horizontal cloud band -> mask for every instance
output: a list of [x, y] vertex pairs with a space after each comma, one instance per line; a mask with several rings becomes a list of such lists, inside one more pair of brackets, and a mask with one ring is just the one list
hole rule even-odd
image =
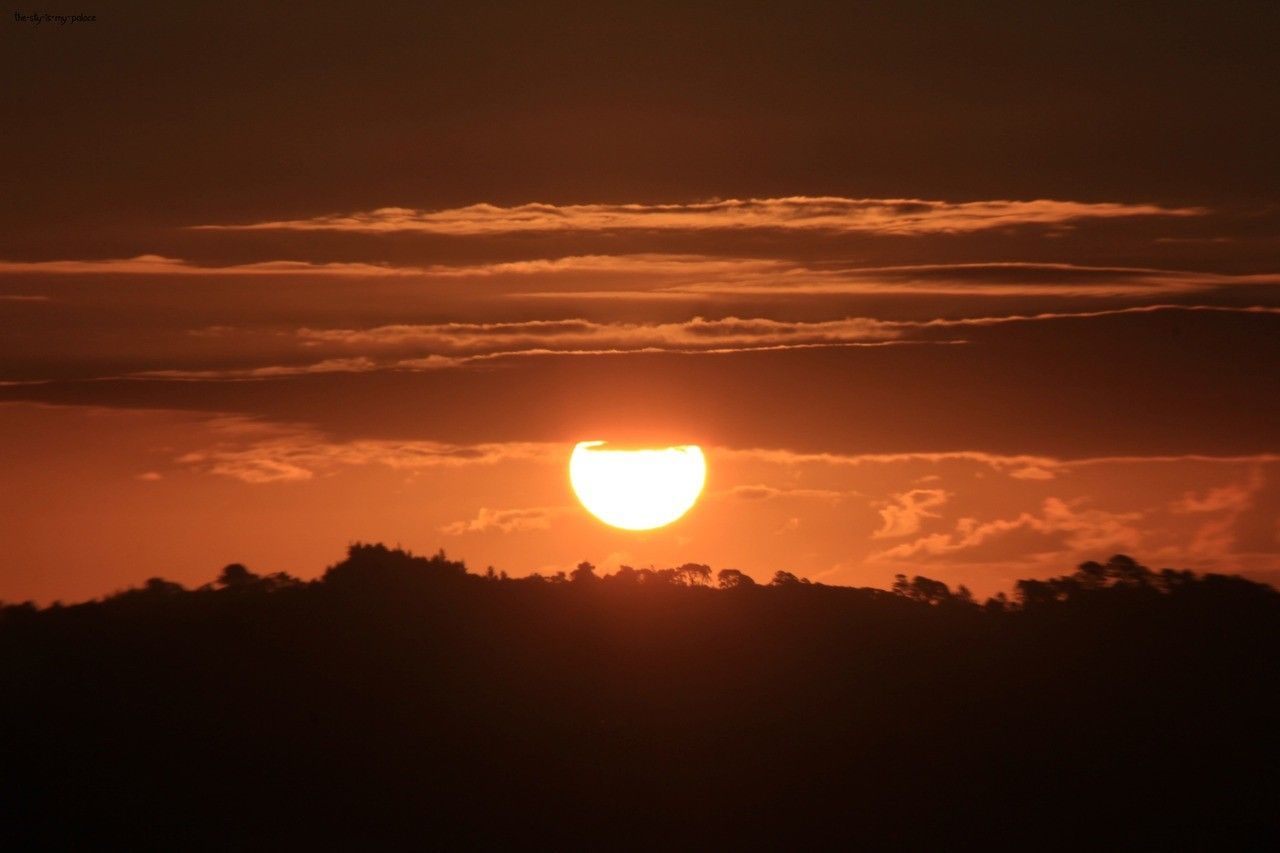
[[[813, 322], [750, 318], [693, 319], [677, 323], [606, 323], [580, 319], [491, 323], [402, 324], [360, 329], [298, 329], [274, 334], [291, 338], [302, 351], [323, 350], [329, 357], [313, 362], [244, 368], [192, 370], [155, 370], [132, 374], [133, 378], [205, 381], [261, 380], [320, 373], [363, 373], [384, 370], [441, 370], [501, 359], [549, 356], [591, 356], [657, 353], [708, 355], [830, 347], [863, 347], [917, 345], [960, 345], [968, 341], [953, 337], [911, 338], [913, 334], [1014, 324], [1170, 312], [1280, 315], [1280, 308], [1260, 306], [1150, 305], [1106, 310], [923, 320], [884, 320], [857, 318]], [[199, 335], [231, 338], [248, 333], [234, 328], [218, 327], [196, 331]]]
[[524, 232], [594, 232], [628, 230], [729, 230], [762, 229], [877, 233], [895, 235], [968, 232], [1025, 225], [1055, 226], [1081, 219], [1144, 216], [1193, 216], [1205, 213], [1204, 209], [1167, 207], [1149, 204], [1097, 203], [1042, 199], [1025, 201], [1001, 200], [965, 202], [913, 199], [863, 199], [799, 196], [779, 198], [714, 200], [680, 204], [528, 204], [512, 206], [481, 204], [434, 211], [389, 206], [365, 212], [243, 224], [214, 224], [195, 226], [199, 230], [317, 230], [367, 232], [411, 231], [452, 235], [477, 235]]

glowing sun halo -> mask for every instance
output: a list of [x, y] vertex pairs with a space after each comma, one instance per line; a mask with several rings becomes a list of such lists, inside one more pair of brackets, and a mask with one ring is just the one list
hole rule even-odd
[[572, 487], [583, 506], [600, 520], [612, 526], [630, 530], [648, 530], [666, 525], [682, 517], [696, 502], [705, 484], [706, 464], [702, 449], [693, 445], [633, 450], [607, 449], [603, 440], [577, 443], [570, 458], [569, 470]]

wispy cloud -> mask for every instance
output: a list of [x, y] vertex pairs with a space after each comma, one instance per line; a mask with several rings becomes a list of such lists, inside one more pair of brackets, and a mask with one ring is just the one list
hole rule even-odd
[[282, 260], [218, 266], [197, 265], [184, 260], [155, 255], [141, 255], [131, 258], [119, 259], [20, 261], [0, 260], [0, 273], [71, 274], [197, 275], [201, 276], [224, 275], [317, 275], [355, 277], [420, 275], [425, 272], [421, 268], [359, 263], [315, 263], [306, 261]]
[[1180, 498], [1169, 503], [1169, 510], [1176, 514], [1196, 514], [1215, 513], [1225, 511], [1236, 513], [1248, 508], [1256, 495], [1266, 484], [1260, 465], [1252, 469], [1246, 481], [1210, 488], [1200, 494], [1188, 491]]
[[[1159, 304], [1081, 312], [1058, 312], [917, 320], [883, 320], [861, 316], [817, 321], [794, 321], [757, 317], [692, 318], [684, 321], [665, 323], [600, 322], [579, 318], [488, 323], [396, 324], [361, 329], [325, 329], [301, 328], [290, 333], [305, 347], [418, 348], [434, 355], [457, 355], [515, 353], [527, 351], [633, 351], [722, 352], [743, 348], [882, 343], [896, 341], [921, 330], [976, 327], [1171, 312], [1280, 315], [1280, 307]], [[223, 334], [235, 334], [235, 329], [222, 329]]]
[[905, 536], [919, 532], [923, 519], [940, 517], [934, 510], [947, 502], [949, 495], [944, 489], [914, 489], [894, 496], [879, 510], [883, 522], [882, 526], [873, 534], [873, 538], [888, 538]]
[[[848, 263], [679, 256], [618, 255], [598, 265], [598, 271], [622, 275], [633, 272], [644, 275], [643, 285], [574, 290], [566, 284], [510, 292], [508, 296], [515, 299], [674, 300], [792, 295], [796, 296], [883, 295], [1157, 297], [1230, 287], [1280, 285], [1280, 273], [1235, 274], [1140, 267], [1096, 266], [1062, 263], [1004, 262], [851, 267]], [[559, 268], [572, 271], [571, 263]]]
[[290, 365], [270, 365], [258, 367], [198, 370], [166, 369], [138, 372], [128, 377], [140, 379], [195, 380], [264, 380], [318, 374], [349, 373], [364, 373], [383, 369], [383, 365], [368, 357], [326, 359], [313, 363]]
[[619, 254], [586, 254], [512, 261], [451, 265], [438, 264], [417, 268], [424, 274], [445, 277], [552, 276], [560, 275], [632, 275], [650, 277], [719, 277], [753, 276], [782, 273], [800, 266], [798, 262], [777, 258], [748, 258], [690, 253], [623, 253]]
[[680, 348], [658, 347], [597, 349], [560, 349], [548, 347], [460, 356], [428, 355], [422, 357], [376, 360], [367, 357], [328, 359], [313, 363], [242, 368], [208, 369], [162, 369], [137, 372], [116, 378], [138, 380], [201, 381], [248, 381], [277, 379], [295, 376], [338, 373], [365, 373], [377, 371], [399, 371], [412, 372], [451, 369], [506, 360], [546, 357], [591, 357], [648, 354], [715, 356], [744, 353], [839, 347], [948, 346], [963, 344], [963, 341], [916, 341], [897, 340], [876, 342], [809, 343], [701, 348]]
[[758, 483], [754, 484], [733, 486], [716, 494], [720, 496], [747, 501], [759, 501], [781, 499], [813, 499], [827, 501], [837, 501], [853, 493], [828, 489], [802, 488], [784, 488]]
[[[1096, 456], [1070, 459], [1026, 454], [1002, 454], [983, 451], [965, 451], [846, 454], [826, 452], [815, 453], [779, 448], [721, 448], [717, 454], [730, 458], [783, 466], [812, 465], [839, 467], [871, 466], [916, 463], [939, 465], [950, 463], [966, 463], [975, 464], [1018, 479], [1051, 479], [1071, 472], [1096, 466], [1194, 463], [1240, 465], [1249, 465], [1280, 462], [1280, 453], [1262, 453], [1246, 455], [1214, 455], [1208, 454]], [[1026, 477], [1027, 468], [1039, 472], [1035, 477]]]
[[[474, 264], [395, 265], [382, 263], [281, 260], [211, 266], [159, 255], [143, 255], [127, 259], [0, 261], [0, 273], [82, 275], [303, 277], [394, 278], [448, 281], [482, 280], [531, 282], [496, 292], [512, 299], [685, 300], [783, 295], [911, 295], [1155, 297], [1230, 287], [1280, 285], [1280, 273], [1231, 274], [1152, 268], [1018, 262], [934, 264], [860, 267], [834, 261], [801, 261], [782, 258], [747, 258], [709, 255], [636, 253], [611, 255], [582, 255]], [[1, 300], [40, 301], [48, 297], [0, 296]]]
[[338, 442], [308, 427], [262, 423], [248, 418], [231, 416], [211, 421], [210, 428], [221, 439], [209, 447], [183, 454], [176, 461], [206, 472], [255, 484], [308, 480], [343, 467], [372, 465], [407, 471], [435, 468], [452, 468], [520, 461], [544, 461], [564, 455], [562, 446], [542, 443], [518, 442], [461, 445], [430, 441], [355, 440]]
[[517, 509], [493, 509], [481, 507], [474, 518], [449, 523], [441, 526], [440, 531], [447, 535], [461, 535], [471, 533], [497, 532], [502, 533], [524, 532], [549, 529], [553, 518], [574, 511], [569, 507], [537, 507]]
[[[691, 277], [753, 276], [782, 272], [797, 267], [796, 263], [782, 260], [724, 257], [696, 254], [631, 253], [612, 255], [571, 255], [562, 257], [466, 264], [401, 265], [363, 262], [316, 262], [301, 260], [280, 260], [218, 265], [197, 264], [188, 260], [153, 254], [117, 259], [59, 259], [32, 261], [0, 260], [0, 273], [41, 274], [230, 275], [306, 275], [360, 277], [409, 276], [448, 278], [478, 278], [512, 276], [549, 276], [583, 274], [627, 274], [648, 276]], [[42, 297], [18, 296], [14, 299], [38, 299]]]
[[562, 349], [653, 349], [710, 350], [738, 346], [764, 346], [805, 343], [813, 344], [881, 341], [898, 338], [902, 333], [891, 324], [863, 317], [814, 322], [796, 322], [759, 318], [730, 317], [718, 319], [693, 318], [687, 321], [668, 323], [595, 322], [583, 319], [489, 323], [398, 324], [364, 329], [300, 329], [295, 333], [304, 345], [335, 344], [350, 346], [419, 346], [440, 354], [515, 351], [539, 347]]
[[967, 318], [937, 319], [922, 321], [904, 321], [898, 324], [903, 327], [912, 326], [919, 328], [958, 327], [973, 327], [1068, 319], [1090, 319], [1113, 316], [1136, 315], [1164, 312], [1212, 313], [1237, 314], [1280, 315], [1280, 307], [1264, 306], [1244, 306], [1154, 304], [1120, 308], [1078, 312], [1048, 312]]
[[[916, 265], [889, 267], [837, 268], [800, 267], [713, 280], [667, 284], [654, 291], [678, 297], [684, 295], [726, 296], [803, 295], [920, 295], [1122, 297], [1172, 295], [1230, 287], [1280, 284], [1280, 274], [1237, 275], [1175, 270], [1010, 262], [1006, 263]], [[623, 298], [620, 292], [614, 291], [615, 298]]]
[[1024, 512], [1013, 518], [982, 521], [975, 518], [960, 518], [951, 532], [928, 535], [869, 556], [869, 560], [941, 560], [960, 563], [983, 562], [1004, 562], [1063, 552], [1077, 553], [1113, 549], [1136, 549], [1142, 544], [1143, 532], [1136, 524], [1143, 516], [1142, 512], [1112, 512], [1083, 506], [1081, 501], [1065, 501], [1055, 497], [1046, 498], [1038, 514]]
[[[964, 345], [968, 340], [954, 335], [921, 333], [1001, 325], [1170, 312], [1196, 312], [1280, 315], [1280, 308], [1161, 304], [1104, 310], [921, 320], [882, 320], [860, 317], [820, 321], [788, 321], [765, 318], [702, 318], [670, 323], [599, 322], [580, 318], [489, 323], [396, 324], [366, 328], [297, 329], [266, 332], [224, 326], [192, 330], [192, 336], [234, 338], [239, 335], [263, 335], [285, 339], [297, 346], [298, 362], [250, 367], [199, 369], [172, 368], [141, 371], [122, 378], [157, 380], [214, 381], [266, 380], [314, 374], [444, 370], [522, 358], [612, 356], [634, 354], [725, 355], [740, 353], [825, 348]], [[1048, 476], [1045, 471], [1029, 464], [1018, 476], [1029, 479]], [[305, 353], [322, 353], [324, 358], [304, 362]]]
[[965, 202], [913, 199], [864, 199], [798, 196], [781, 198], [713, 200], [679, 204], [529, 204], [510, 206], [483, 204], [434, 211], [390, 206], [364, 212], [242, 224], [214, 224], [193, 226], [203, 230], [324, 230], [380, 233], [406, 231], [455, 235], [479, 235], [524, 232], [598, 232], [632, 230], [740, 230], [753, 229], [858, 232], [897, 235], [962, 233], [1028, 225], [1059, 227], [1076, 220], [1144, 216], [1195, 216], [1207, 212], [1200, 208], [1168, 207], [1150, 204], [1096, 203], [1044, 199], [1024, 201], [1002, 200]]

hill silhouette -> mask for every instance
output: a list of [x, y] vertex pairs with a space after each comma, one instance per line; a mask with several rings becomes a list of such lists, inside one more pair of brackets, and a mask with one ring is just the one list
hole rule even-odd
[[1028, 580], [984, 603], [929, 577], [899, 577], [892, 590], [825, 586], [780, 571], [765, 585], [738, 571], [691, 564], [660, 570], [625, 567], [605, 576], [587, 563], [554, 578], [475, 574], [442, 552], [426, 558], [380, 545], [356, 544], [316, 582], [228, 565], [214, 582], [193, 590], [159, 578], [101, 600], [69, 606], [0, 608], [0, 666], [6, 691], [0, 716], [0, 839], [41, 848], [108, 840], [137, 849], [391, 845], [610, 847], [940, 845], [1069, 847], [1163, 841], [1193, 847], [1277, 839], [1280, 592], [1238, 577], [1151, 570], [1122, 555], [1046, 581]]

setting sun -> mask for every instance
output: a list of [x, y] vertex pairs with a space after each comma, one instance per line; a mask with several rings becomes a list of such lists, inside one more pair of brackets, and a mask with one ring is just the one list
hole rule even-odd
[[706, 464], [702, 450], [695, 445], [640, 449], [606, 449], [602, 440], [577, 443], [570, 458], [570, 481], [577, 496], [585, 508], [600, 520], [612, 526], [630, 530], [648, 530], [666, 525], [682, 517], [696, 502], [705, 484]]

